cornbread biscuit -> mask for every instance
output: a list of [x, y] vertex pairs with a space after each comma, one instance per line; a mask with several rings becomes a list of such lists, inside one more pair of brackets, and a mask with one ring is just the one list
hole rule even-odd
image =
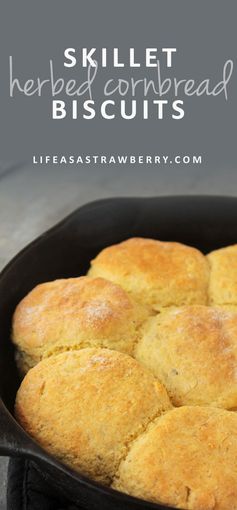
[[18, 350], [17, 359], [20, 370], [23, 374], [43, 358], [66, 350], [87, 347], [106, 347], [128, 353], [132, 353], [133, 348], [138, 336], [139, 327], [147, 315], [145, 309], [135, 303], [122, 288], [101, 278], [80, 277], [58, 280], [41, 284], [34, 288], [17, 306], [13, 319], [12, 338]]
[[210, 274], [209, 297], [210, 304], [225, 305], [233, 305], [237, 306], [237, 244], [230, 246], [209, 253], [207, 257], [211, 268]]
[[210, 405], [228, 409], [237, 408], [237, 313], [226, 309], [208, 307], [200, 305], [193, 305], [164, 311], [157, 316], [152, 318], [144, 325], [142, 337], [136, 347], [135, 358], [152, 371], [166, 387], [173, 404], [177, 406], [186, 405]]
[[155, 310], [169, 306], [178, 306], [184, 304], [206, 304], [209, 274], [209, 265], [204, 255], [196, 249], [179, 243], [171, 242], [163, 242], [151, 239], [137, 238], [132, 238], [118, 244], [111, 246], [101, 251], [97, 257], [91, 263], [91, 267], [89, 271], [90, 276], [100, 276], [115, 282], [124, 288], [138, 301], [146, 304]]
[[80, 472], [106, 484], [111, 481], [122, 457], [126, 454], [129, 442], [144, 430], [150, 421], [172, 407], [171, 406], [166, 390], [152, 375], [135, 360], [128, 355], [107, 349], [88, 349], [66, 352], [45, 359], [28, 372], [17, 393], [15, 410], [17, 418], [26, 431], [38, 441], [43, 447], [62, 461]]
[[147, 431], [134, 441], [126, 458], [121, 462], [117, 477], [113, 485], [117, 489], [131, 495], [157, 503], [167, 504], [181, 509], [196, 510], [237, 510], [237, 414], [219, 409], [201, 407], [183, 407], [168, 412], [156, 421]]

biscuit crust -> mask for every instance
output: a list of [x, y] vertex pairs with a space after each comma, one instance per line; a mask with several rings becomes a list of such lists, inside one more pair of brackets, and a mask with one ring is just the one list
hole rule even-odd
[[113, 487], [119, 490], [142, 499], [174, 506], [181, 509], [196, 510], [237, 510], [237, 417], [236, 413], [223, 410], [203, 407], [182, 407], [171, 411], [161, 417], [143, 434], [133, 442], [126, 459], [121, 462]]
[[219, 305], [233, 305], [237, 306], [237, 244], [210, 252], [207, 257], [210, 264], [211, 270], [210, 274], [209, 297], [210, 304]]
[[198, 305], [170, 309], [149, 320], [144, 326], [142, 337], [136, 347], [135, 355], [136, 359], [146, 366], [166, 387], [174, 406], [189, 405], [209, 405], [230, 409], [237, 408], [237, 312], [219, 308], [214, 308]]
[[142, 238], [132, 238], [102, 250], [92, 262], [89, 272], [90, 276], [100, 276], [117, 283], [127, 290], [137, 301], [147, 304], [154, 310], [158, 310], [163, 307], [187, 304], [206, 304], [209, 275], [209, 265], [204, 255], [198, 249], [174, 242], [165, 242]]
[[88, 349], [62, 353], [44, 360], [28, 372], [17, 393], [15, 410], [17, 418], [26, 431], [46, 449], [60, 460], [80, 472], [94, 479], [106, 484], [111, 482], [121, 460], [127, 453], [129, 442], [142, 432], [154, 418], [172, 407], [165, 388], [152, 375], [135, 360], [128, 355], [107, 349]]
[[44, 283], [37, 286], [19, 303], [14, 314], [12, 330], [12, 339], [18, 349], [17, 358], [19, 367], [22, 373], [26, 373], [28, 369], [32, 367], [43, 358], [67, 350], [89, 347], [105, 347], [131, 354], [138, 338], [140, 326], [147, 316], [147, 311], [132, 300], [126, 292], [119, 286], [101, 278], [80, 277], [58, 280]]
[[17, 393], [15, 408], [16, 417], [25, 430], [46, 450], [71, 468], [99, 482], [142, 499], [186, 510], [237, 510], [237, 413], [237, 353], [237, 244], [212, 252], [205, 256], [198, 250], [180, 243], [140, 238], [132, 238], [102, 250], [92, 262], [87, 276], [58, 280], [38, 285], [18, 304], [13, 317], [12, 339], [16, 347], [18, 366], [22, 374], [28, 372]]

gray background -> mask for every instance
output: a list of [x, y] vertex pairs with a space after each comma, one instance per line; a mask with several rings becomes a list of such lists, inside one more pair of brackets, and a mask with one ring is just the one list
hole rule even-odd
[[[8, 61], [9, 55], [13, 55], [15, 73], [25, 79], [35, 76], [47, 77], [49, 59], [53, 58], [58, 73], [68, 78], [75, 76], [82, 82], [84, 75], [80, 67], [68, 70], [63, 67], [63, 52], [66, 47], [98, 47], [119, 47], [125, 58], [127, 47], [135, 47], [141, 58], [146, 47], [177, 47], [172, 70], [163, 70], [168, 76], [175, 75], [179, 78], [195, 78], [200, 81], [208, 77], [213, 78], [213, 85], [220, 80], [223, 64], [229, 57], [235, 60], [236, 46], [236, 0], [212, 0], [206, 1], [184, 0], [149, 0], [145, 1], [133, 0], [126, 1], [102, 0], [98, 1], [58, 0], [20, 0], [1, 0], [2, 11], [0, 30], [0, 50], [1, 64], [0, 99], [1, 157], [2, 165], [17, 164], [26, 164], [34, 153], [51, 154], [76, 152], [101, 153], [188, 153], [202, 153], [204, 157], [203, 167], [186, 167], [184, 174], [179, 175], [180, 168], [157, 168], [157, 183], [163, 180], [164, 173], [168, 173], [172, 189], [172, 179], [181, 179], [185, 187], [185, 176], [202, 172], [202, 179], [210, 171], [218, 169], [228, 172], [235, 168], [236, 152], [236, 69], [229, 89], [230, 97], [227, 103], [223, 97], [185, 98], [185, 117], [179, 121], [168, 118], [161, 121], [153, 120], [135, 120], [127, 121], [118, 119], [110, 121], [97, 118], [90, 121], [65, 119], [61, 121], [51, 120], [50, 96], [45, 91], [44, 98], [17, 96], [11, 99], [8, 94], [9, 82]], [[113, 68], [98, 71], [95, 92], [96, 98], [101, 98], [101, 88], [107, 77], [118, 75]], [[144, 76], [147, 71], [142, 68], [138, 70], [127, 71], [127, 75]], [[147, 169], [143, 168], [145, 180]], [[120, 165], [117, 172], [122, 172]], [[88, 173], [94, 171], [89, 168]], [[97, 174], [100, 169], [96, 167]]]
[[[201, 0], [197, 1], [147, 0], [114, 1], [40, 0], [2, 0], [0, 22], [0, 59], [1, 63], [0, 94], [0, 261], [1, 268], [21, 248], [33, 238], [78, 206], [90, 200], [110, 196], [200, 193], [236, 195], [237, 189], [236, 154], [236, 70], [231, 82], [229, 102], [225, 102], [223, 98], [214, 98], [191, 99], [185, 102], [186, 115], [182, 121], [165, 120], [161, 121], [104, 121], [99, 119], [91, 121], [74, 121], [67, 119], [57, 122], [50, 119], [49, 97], [42, 100], [18, 97], [11, 101], [8, 96], [8, 58], [11, 53], [15, 57], [17, 73], [25, 77], [46, 73], [49, 57], [54, 58], [57, 69], [63, 73], [63, 52], [66, 47], [98, 46], [119, 47], [123, 50], [132, 45], [141, 50], [146, 47], [172, 46], [177, 47], [178, 51], [172, 72], [181, 78], [190, 77], [202, 79], [209, 76], [218, 81], [224, 61], [228, 58], [235, 60], [236, 42], [236, 1]], [[51, 166], [33, 167], [31, 163], [32, 154], [83, 153], [97, 154], [122, 153], [203, 154], [204, 160], [202, 166], [111, 166], [63, 167]], [[0, 508], [5, 510], [5, 498], [6, 462], [1, 460], [0, 489]], [[100, 84], [105, 81], [106, 73], [98, 79], [98, 98], [100, 94]], [[107, 69], [108, 76], [115, 74]]]

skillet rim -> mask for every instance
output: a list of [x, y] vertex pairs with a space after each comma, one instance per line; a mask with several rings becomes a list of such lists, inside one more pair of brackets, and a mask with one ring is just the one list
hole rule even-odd
[[[27, 448], [23, 447], [21, 452], [14, 452], [14, 446], [9, 445], [8, 456], [14, 456], [18, 455], [30, 458], [36, 462], [38, 461], [59, 470], [67, 476], [87, 488], [106, 496], [116, 498], [121, 503], [135, 504], [144, 509], [150, 509], [159, 510], [167, 508], [171, 510], [176, 510], [175, 508], [161, 503], [154, 503], [134, 497], [103, 485], [71, 469], [52, 456], [45, 450], [30, 436], [26, 432], [16, 420], [13, 414], [7, 408], [0, 395], [1, 408], [0, 406], [0, 416], [3, 411], [8, 418], [11, 426], [15, 426], [17, 435], [20, 429], [22, 437], [24, 435], [29, 444]], [[225, 203], [233, 201], [237, 204], [237, 197], [233, 195], [214, 195], [206, 194], [200, 195], [194, 194], [182, 195], [141, 196], [109, 197], [89, 202], [80, 206], [67, 215], [54, 225], [38, 236], [19, 251], [3, 268], [0, 272], [0, 280], [8, 274], [14, 266], [22, 257], [26, 253], [62, 228], [82, 211], [93, 208], [93, 207], [116, 202], [131, 202], [138, 203], [154, 201], [170, 202], [174, 201], [179, 202], [192, 201], [200, 205], [201, 202]]]

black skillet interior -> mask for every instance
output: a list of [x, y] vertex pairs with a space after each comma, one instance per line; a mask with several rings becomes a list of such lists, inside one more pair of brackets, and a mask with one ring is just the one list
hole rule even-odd
[[[205, 252], [237, 242], [237, 198], [202, 196], [174, 197], [140, 198], [114, 198], [91, 203], [79, 209], [55, 227], [32, 243], [13, 260], [0, 275], [0, 389], [2, 399], [8, 409], [12, 412], [17, 388], [19, 384], [10, 337], [12, 314], [16, 305], [23, 296], [39, 282], [83, 274], [87, 271], [90, 261], [102, 248], [130, 237], [139, 236], [182, 242], [196, 247]], [[97, 508], [130, 509], [141, 508], [164, 508], [127, 497], [99, 487], [78, 476], [73, 476], [66, 470], [59, 471], [57, 462], [48, 463], [47, 454], [41, 454], [45, 476], [50, 476], [61, 490], [69, 490], [73, 502], [86, 502], [84, 507]], [[29, 437], [25, 454], [35, 457], [33, 443]], [[18, 451], [13, 439], [9, 447], [13, 456]]]

